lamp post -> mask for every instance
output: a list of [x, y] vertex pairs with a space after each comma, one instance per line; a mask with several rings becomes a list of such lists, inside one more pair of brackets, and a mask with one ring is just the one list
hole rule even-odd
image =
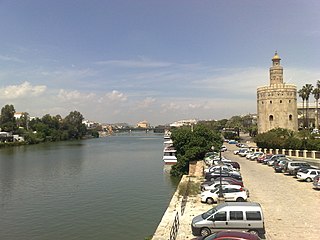
[[222, 166], [223, 166], [222, 162], [221, 151], [219, 151], [219, 156], [220, 162], [219, 160], [220, 172], [220, 182], [219, 186], [218, 201], [217, 200], [218, 204], [225, 202], [225, 199], [222, 192], [223, 191], [222, 186]]

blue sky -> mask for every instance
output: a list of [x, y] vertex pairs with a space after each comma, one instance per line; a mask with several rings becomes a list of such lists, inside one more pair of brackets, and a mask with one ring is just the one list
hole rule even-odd
[[269, 68], [276, 49], [282, 60], [285, 82], [296, 84], [298, 88], [307, 83], [315, 84], [320, 77], [320, 0], [281, 0], [277, 1], [239, 0], [68, 0], [0, 0], [0, 108], [7, 104], [13, 104], [17, 112], [27, 112], [32, 116], [42, 116], [46, 114], [66, 116], [70, 111], [79, 110], [86, 119], [106, 123], [125, 122], [133, 124], [146, 119], [153, 125], [164, 124], [183, 119], [219, 119], [256, 112], [256, 91], [257, 87], [269, 84]]

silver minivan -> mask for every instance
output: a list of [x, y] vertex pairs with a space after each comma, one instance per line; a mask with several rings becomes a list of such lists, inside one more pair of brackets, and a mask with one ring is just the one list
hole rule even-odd
[[227, 202], [219, 205], [211, 209], [204, 213], [193, 218], [191, 225], [193, 235], [198, 236], [205, 236], [209, 235], [214, 232], [222, 231], [226, 230], [247, 231], [257, 235], [261, 235], [265, 234], [264, 219], [262, 209], [259, 203], [249, 202]]

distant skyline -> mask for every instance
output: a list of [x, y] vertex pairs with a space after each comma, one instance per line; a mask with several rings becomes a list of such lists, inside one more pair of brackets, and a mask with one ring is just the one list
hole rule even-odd
[[320, 0], [281, 0], [277, 1], [235, 0], [175, 0], [67, 0], [34, 0], [22, 1], [0, 0], [0, 107], [9, 104], [13, 104], [17, 112], [27, 112], [32, 116], [54, 115], [59, 114], [64, 117], [74, 110], [81, 112], [86, 119], [103, 123], [125, 122], [131, 124], [146, 120], [152, 125], [165, 124], [184, 119], [219, 119], [256, 112], [256, 91], [257, 87], [269, 84], [269, 67], [273, 64], [271, 60], [276, 50], [282, 59], [281, 64], [284, 68], [284, 82], [296, 84], [298, 89], [307, 83], [315, 85], [320, 76]]

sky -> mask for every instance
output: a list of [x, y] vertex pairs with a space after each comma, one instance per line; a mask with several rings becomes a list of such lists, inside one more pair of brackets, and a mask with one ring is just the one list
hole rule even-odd
[[102, 123], [114, 123], [125, 122], [133, 125], [146, 119], [152, 126], [171, 123], [182, 119], [217, 120], [237, 115], [256, 113], [256, 91], [259, 86], [269, 85], [269, 69], [276, 50], [279, 54], [284, 71], [284, 82], [297, 85], [298, 90], [307, 83], [315, 85], [320, 76], [320, 0], [263, 0], [104, 0], [0, 0], [0, 107], [10, 104], [14, 105], [16, 112], [27, 112], [34, 117], [41, 117], [46, 114], [66, 116], [72, 111], [79, 111], [85, 119]]

